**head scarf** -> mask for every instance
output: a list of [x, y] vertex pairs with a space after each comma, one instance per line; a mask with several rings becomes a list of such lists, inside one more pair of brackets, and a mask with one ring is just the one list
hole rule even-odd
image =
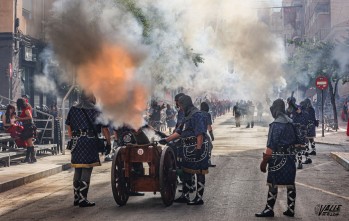
[[274, 119], [278, 118], [280, 115], [284, 115], [286, 114], [285, 109], [285, 104], [283, 100], [282, 99], [278, 99], [276, 100], [275, 100], [270, 108], [271, 113]]
[[176, 95], [175, 96], [175, 101], [178, 101], [181, 96], [186, 95], [184, 93], [180, 93]]
[[193, 104], [191, 97], [187, 95], [184, 95], [180, 97], [178, 102], [181, 107], [182, 107], [185, 114], [185, 117], [187, 117], [191, 115], [195, 112], [199, 111], [198, 110]]
[[312, 103], [310, 99], [308, 98], [307, 98], [303, 101], [304, 103], [305, 108], [311, 108], [312, 107]]
[[301, 101], [300, 104], [301, 110], [303, 110], [307, 109], [307, 105], [305, 101]]
[[209, 106], [206, 102], [202, 102], [200, 106], [200, 110], [202, 111], [209, 112]]
[[84, 93], [83, 91], [80, 96], [80, 100], [79, 102], [75, 107], [79, 108], [88, 109], [93, 109], [95, 108], [96, 100], [94, 96], [94, 95], [90, 94], [92, 95], [86, 95], [85, 91]]

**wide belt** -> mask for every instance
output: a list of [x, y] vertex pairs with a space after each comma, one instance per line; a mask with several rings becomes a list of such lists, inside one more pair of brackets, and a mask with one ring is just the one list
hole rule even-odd
[[192, 146], [197, 144], [197, 137], [193, 136], [192, 137], [182, 138], [182, 139], [184, 146]]
[[95, 136], [94, 131], [88, 130], [75, 130], [73, 131], [72, 132], [72, 137], [77, 138], [79, 138], [85, 136], [89, 138], [95, 138]]
[[294, 154], [295, 147], [294, 145], [290, 145], [288, 146], [281, 146], [277, 148], [276, 147], [276, 151], [275, 149], [272, 154], [275, 155], [281, 155], [279, 154], [285, 155], [290, 154]]

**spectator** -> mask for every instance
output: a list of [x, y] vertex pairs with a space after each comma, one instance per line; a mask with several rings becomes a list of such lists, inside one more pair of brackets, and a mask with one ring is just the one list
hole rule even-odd
[[[15, 106], [9, 104], [6, 109], [6, 112], [2, 116], [3, 127], [6, 133], [11, 133], [15, 131], [16, 127], [16, 117]], [[12, 141], [9, 142], [9, 147], [12, 148], [13, 148], [14, 144], [14, 142]], [[6, 150], [4, 147], [3, 150]]]
[[50, 114], [54, 116], [54, 118], [57, 118], [58, 116], [58, 111], [57, 104], [55, 103], [53, 103], [50, 108]]
[[29, 97], [30, 99], [29, 95], [23, 94], [25, 95], [20, 96], [26, 101], [24, 102], [29, 103]]
[[27, 150], [26, 153], [26, 157], [22, 162], [34, 163], [38, 160], [36, 160], [34, 147], [33, 140], [36, 136], [36, 128], [33, 121], [32, 112], [32, 108], [30, 104], [26, 102], [26, 100], [20, 97], [17, 101], [17, 106], [18, 110], [21, 110], [21, 114], [17, 120], [22, 122], [24, 128], [20, 136], [20, 138], [26, 142], [26, 146]]

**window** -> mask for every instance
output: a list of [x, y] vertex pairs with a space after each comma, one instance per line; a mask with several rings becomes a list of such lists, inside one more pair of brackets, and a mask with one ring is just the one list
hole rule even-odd
[[33, 4], [32, 0], [23, 0], [22, 16], [26, 18], [27, 19], [32, 19], [32, 13], [33, 7], [32, 9]]
[[329, 13], [330, 11], [330, 3], [317, 3], [317, 5], [315, 7], [315, 12], [318, 13]]

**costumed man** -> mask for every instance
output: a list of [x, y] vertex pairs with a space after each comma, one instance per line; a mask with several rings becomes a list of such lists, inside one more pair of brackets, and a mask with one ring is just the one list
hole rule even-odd
[[153, 100], [151, 104], [151, 114], [149, 118], [149, 123], [151, 126], [157, 130], [160, 130], [161, 112], [165, 107], [165, 104], [161, 105], [163, 106], [158, 105], [157, 101]]
[[300, 108], [301, 112], [296, 114], [294, 118], [294, 122], [297, 121], [301, 122], [301, 131], [304, 141], [304, 145], [303, 150], [300, 149], [302, 155], [305, 155], [305, 162], [304, 160], [303, 164], [310, 164], [313, 162], [312, 161], [309, 157], [309, 129], [312, 127], [313, 123], [313, 122], [309, 113], [307, 110], [305, 101], [301, 101], [300, 104]]
[[[176, 139], [169, 143], [169, 147], [171, 147], [176, 155], [177, 166], [179, 169], [181, 168], [182, 156], [180, 153], [182, 152], [183, 146], [179, 139]], [[173, 132], [174, 134], [177, 129], [178, 129], [184, 120], [185, 117], [184, 110], [180, 107], [178, 102], [180, 97], [184, 96], [186, 94], [182, 93], [178, 93], [180, 94], [175, 95], [175, 104], [178, 111], [177, 116], [177, 120], [176, 125]]]
[[175, 99], [176, 107], [178, 110], [177, 116], [177, 120], [175, 128], [175, 130], [179, 127], [184, 119], [184, 113], [183, 109], [181, 109], [178, 103], [180, 97], [186, 94], [182, 93], [178, 93], [180, 94], [175, 95]]
[[304, 100], [304, 106], [305, 110], [308, 114], [308, 118], [307, 137], [309, 141], [305, 144], [307, 150], [310, 150], [309, 147], [309, 143], [310, 141], [311, 148], [309, 155], [316, 155], [315, 143], [314, 139], [316, 136], [316, 128], [314, 127], [318, 127], [318, 122], [315, 115], [315, 109], [313, 108], [311, 100], [308, 98]]
[[263, 106], [261, 102], [258, 102], [257, 107], [257, 116], [258, 122], [262, 122], [263, 108]]
[[[179, 170], [181, 167], [182, 158], [180, 153], [182, 152], [182, 144], [179, 139], [176, 139], [169, 142], [168, 146], [174, 151], [176, 159], [177, 167]], [[184, 119], [184, 113], [183, 109], [179, 106], [178, 102], [179, 98], [185, 95], [184, 93], [180, 93], [176, 95], [175, 96], [175, 101], [176, 107], [178, 111], [177, 116], [177, 120], [173, 133], [179, 128], [182, 123]]]
[[248, 101], [246, 105], [247, 105], [247, 120], [248, 122], [246, 128], [253, 128], [254, 126], [254, 115], [255, 107], [252, 101]]
[[240, 120], [241, 114], [241, 112], [238, 101], [235, 106], [233, 108], [233, 116], [235, 116], [235, 119], [236, 127], [240, 127], [241, 125]]
[[[181, 184], [182, 176], [182, 169], [181, 169], [183, 158], [183, 147], [182, 143], [180, 139], [175, 139], [168, 143], [168, 146], [173, 149], [176, 158], [177, 172], [180, 185]], [[175, 95], [175, 101], [176, 107], [178, 111], [177, 116], [177, 120], [175, 128], [173, 132], [174, 133], [175, 132], [177, 128], [179, 128], [184, 120], [185, 116], [184, 111], [179, 105], [178, 102], [180, 97], [186, 94], [182, 93], [178, 93], [180, 94]], [[190, 193], [194, 192], [196, 190], [195, 183], [195, 175], [193, 175], [191, 184], [190, 189]], [[181, 188], [180, 190], [179, 188], [179, 192], [182, 192]]]
[[[294, 97], [290, 97], [287, 99], [288, 107], [286, 111], [287, 115], [292, 119], [294, 124], [298, 125], [299, 129], [300, 130], [303, 137], [304, 144], [301, 144], [303, 148], [308, 141], [306, 137], [307, 133], [308, 119], [308, 114], [304, 111], [302, 111], [301, 106], [296, 105], [296, 100]], [[298, 150], [297, 155], [297, 160], [298, 164], [297, 169], [301, 169], [303, 168], [303, 164], [302, 160], [303, 160], [302, 156], [304, 151], [301, 149], [296, 149]], [[303, 163], [307, 164], [311, 163], [311, 160], [308, 160], [308, 155], [305, 151], [306, 161]]]
[[[205, 176], [208, 172], [208, 162], [209, 154], [208, 139], [206, 138], [207, 126], [205, 116], [193, 104], [191, 97], [187, 95], [183, 95], [178, 102], [180, 107], [184, 110], [185, 118], [181, 126], [173, 134], [166, 138], [160, 140], [159, 143], [163, 145], [178, 138], [181, 138], [183, 143], [183, 152], [182, 150], [183, 158], [182, 166], [183, 174], [183, 188], [182, 195], [173, 202], [182, 203], [187, 203], [187, 205], [204, 205], [203, 196], [205, 185]], [[194, 173], [197, 177], [197, 188], [195, 200], [190, 201], [189, 195], [191, 183], [191, 180]]]
[[281, 99], [276, 99], [273, 103], [270, 109], [272, 115], [275, 120], [269, 125], [269, 131], [266, 151], [263, 155], [263, 159], [260, 165], [260, 170], [265, 173], [266, 173], [268, 167], [267, 185], [269, 186], [267, 202], [265, 209], [261, 212], [254, 215], [258, 217], [274, 217], [274, 213], [273, 209], [276, 201], [278, 191], [278, 187], [287, 187], [287, 199], [288, 209], [283, 214], [290, 217], [293, 217], [295, 213], [295, 200], [296, 196], [295, 179], [296, 173], [294, 147], [300, 142], [298, 138], [291, 120], [285, 113], [285, 102]]
[[110, 149], [110, 136], [108, 128], [106, 126], [99, 124], [95, 124], [96, 120], [101, 114], [96, 107], [96, 98], [92, 95], [88, 95], [83, 92], [80, 97], [80, 102], [76, 105], [70, 108], [67, 118], [65, 122], [67, 126], [68, 135], [71, 139], [70, 144], [72, 144], [71, 149], [71, 166], [75, 168], [73, 181], [74, 193], [74, 206], [87, 207], [95, 206], [95, 203], [88, 200], [87, 199], [93, 167], [101, 165], [99, 157], [98, 140], [98, 133], [103, 133], [107, 141], [107, 149]]
[[206, 119], [206, 123], [208, 126], [207, 131], [209, 132], [210, 136], [207, 135], [206, 137], [208, 138], [209, 146], [209, 151], [210, 149], [209, 156], [209, 167], [216, 167], [216, 165], [212, 164], [212, 160], [211, 159], [213, 146], [212, 141], [214, 141], [214, 138], [212, 126], [212, 120], [211, 115], [209, 112], [209, 106], [206, 102], [202, 102], [200, 105], [200, 109], [203, 114], [204, 114]]
[[166, 112], [166, 120], [167, 126], [169, 129], [169, 133], [173, 132], [172, 131], [172, 128], [175, 127], [176, 122], [175, 121], [175, 117], [176, 113], [171, 107], [168, 103], [166, 106], [167, 107]]

